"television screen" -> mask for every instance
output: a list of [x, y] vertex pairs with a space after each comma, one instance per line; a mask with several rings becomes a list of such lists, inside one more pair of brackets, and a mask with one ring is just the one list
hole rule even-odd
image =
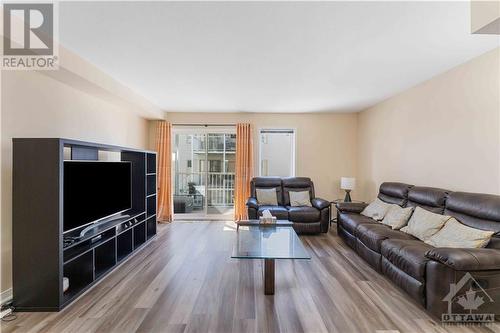
[[64, 166], [64, 230], [65, 232], [82, 226], [131, 208], [131, 162], [106, 162], [84, 161], [65, 161]]

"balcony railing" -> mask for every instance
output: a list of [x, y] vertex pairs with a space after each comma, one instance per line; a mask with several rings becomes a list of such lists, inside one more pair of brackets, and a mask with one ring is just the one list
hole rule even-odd
[[228, 172], [208, 172], [207, 177], [207, 186], [205, 186], [205, 172], [190, 172], [186, 173], [176, 172], [174, 175], [174, 195], [180, 195], [184, 196], [189, 195], [207, 195], [207, 202], [208, 206], [220, 206], [229, 207], [234, 205], [234, 190], [235, 174]]

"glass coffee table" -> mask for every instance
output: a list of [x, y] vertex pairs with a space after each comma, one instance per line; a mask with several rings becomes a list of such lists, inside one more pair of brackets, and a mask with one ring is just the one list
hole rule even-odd
[[273, 296], [275, 288], [275, 259], [312, 259], [308, 253], [292, 227], [290, 226], [268, 226], [250, 225], [252, 226], [241, 227], [236, 234], [236, 242], [233, 249], [232, 258], [243, 259], [264, 259], [264, 294]]

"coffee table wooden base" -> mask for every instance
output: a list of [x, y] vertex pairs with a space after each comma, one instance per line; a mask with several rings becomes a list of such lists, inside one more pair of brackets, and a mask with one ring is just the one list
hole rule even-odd
[[265, 295], [274, 295], [275, 289], [275, 260], [273, 259], [264, 259], [264, 291]]

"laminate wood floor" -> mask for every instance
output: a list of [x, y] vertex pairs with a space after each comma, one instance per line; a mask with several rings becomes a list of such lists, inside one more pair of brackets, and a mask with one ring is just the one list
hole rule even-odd
[[467, 326], [443, 326], [435, 321], [419, 306], [382, 276], [373, 270], [337, 237], [335, 229], [326, 234], [300, 237], [313, 258], [309, 261], [276, 260], [276, 295], [264, 296], [262, 274], [263, 262], [259, 260], [239, 260], [230, 258], [235, 235], [235, 225], [231, 222], [175, 222], [162, 227], [156, 240], [118, 268], [96, 286], [60, 313], [18, 313], [15, 321], [1, 324], [2, 332], [235, 332], [500, 332], [498, 322], [487, 327]]

